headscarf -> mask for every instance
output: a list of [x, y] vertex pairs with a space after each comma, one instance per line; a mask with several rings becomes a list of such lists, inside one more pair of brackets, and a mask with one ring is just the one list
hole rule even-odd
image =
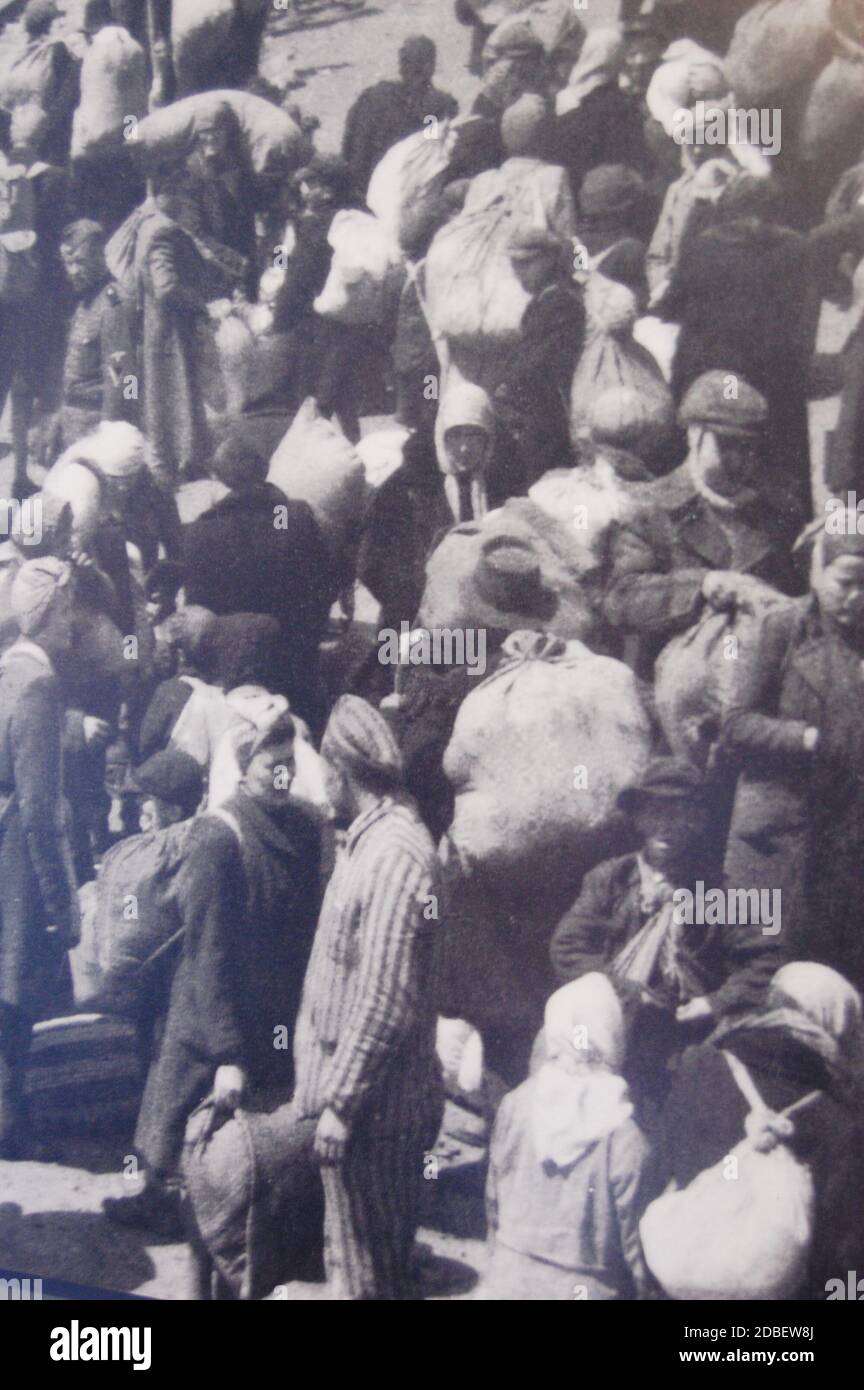
[[567, 86], [556, 96], [556, 114], [560, 116], [578, 108], [591, 93], [601, 87], [616, 81], [621, 71], [625, 52], [625, 42], [621, 30], [615, 26], [595, 28], [588, 33], [579, 58], [572, 71]]
[[531, 1132], [538, 1160], [545, 1166], [565, 1172], [583, 1155], [631, 1116], [633, 1109], [624, 1079], [617, 1073], [623, 1062], [626, 1038], [623, 1011], [619, 1000], [607, 976], [594, 972], [568, 984], [553, 994], [546, 1006], [544, 1027], [547, 1059], [532, 1079]]
[[59, 596], [71, 582], [72, 568], [69, 563], [52, 556], [26, 561], [17, 572], [11, 588], [10, 604], [13, 615], [22, 633], [26, 636], [37, 634], [44, 625]]
[[860, 1082], [864, 1057], [864, 1040], [862, 1036], [862, 1001], [857, 991], [839, 972], [816, 962], [793, 962], [782, 967], [772, 978], [765, 1007], [762, 1011], [719, 1025], [708, 1040], [717, 1047], [724, 1048], [739, 1035], [775, 1031], [792, 1039], [819, 1057], [838, 1088], [847, 1090]]
[[362, 698], [351, 695], [343, 695], [337, 700], [327, 724], [321, 746], [321, 754], [329, 760], [347, 766], [361, 777], [368, 776], [378, 781], [390, 781], [394, 786], [401, 786], [404, 778], [404, 763], [401, 751], [389, 726], [383, 716]]
[[[445, 493], [454, 516], [458, 521], [460, 514], [460, 495], [459, 486], [446, 445], [446, 435], [450, 430], [461, 426], [482, 429], [491, 441], [495, 437], [496, 422], [494, 408], [486, 391], [473, 383], [456, 380], [446, 390], [440, 403], [435, 426], [436, 455], [439, 467], [445, 478]], [[486, 480], [481, 475], [470, 479], [472, 515], [479, 518], [488, 510]]]

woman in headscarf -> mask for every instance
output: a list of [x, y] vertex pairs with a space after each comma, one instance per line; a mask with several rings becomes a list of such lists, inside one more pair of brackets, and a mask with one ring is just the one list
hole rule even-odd
[[550, 140], [549, 159], [567, 169], [574, 198], [578, 195], [585, 173], [602, 164], [627, 164], [642, 172], [647, 168], [643, 121], [637, 105], [619, 84], [626, 49], [623, 35], [617, 27], [601, 27], [590, 31], [566, 87], [557, 94], [556, 117]]
[[593, 972], [555, 992], [547, 1004], [545, 1018], [546, 1060], [530, 1078], [503, 1098], [491, 1139], [487, 1205], [491, 1252], [489, 1268], [478, 1295], [484, 1300], [527, 1301], [617, 1300], [650, 1297], [652, 1285], [641, 1249], [637, 1222], [657, 1190], [649, 1141], [635, 1121], [626, 1083], [620, 1074], [626, 1045], [622, 1007], [608, 978]]
[[63, 795], [61, 740], [65, 709], [55, 662], [72, 648], [74, 637], [71, 566], [53, 556], [25, 562], [12, 584], [11, 606], [21, 634], [0, 661], [0, 874], [4, 888], [0, 908], [0, 1158], [9, 1159], [21, 1156], [25, 1121], [23, 1085], [32, 1024], [46, 1009], [57, 1008], [66, 949], [78, 942], [78, 901], [72, 862], [68, 806]]
[[[807, 1284], [797, 1297], [824, 1299], [828, 1277], [860, 1266], [864, 1251], [864, 1222], [861, 1218], [860, 1179], [864, 1148], [859, 1089], [862, 1073], [862, 1000], [846, 978], [822, 964], [795, 960], [774, 974], [762, 1009], [721, 1024], [707, 1041], [684, 1052], [663, 1114], [667, 1173], [682, 1187], [729, 1154], [747, 1133], [763, 1147], [787, 1142], [795, 1156], [810, 1167], [814, 1181], [815, 1207]], [[766, 1108], [749, 1119], [750, 1108], [723, 1053], [729, 1053], [745, 1066]], [[793, 1118], [777, 1113], [810, 1097]]]
[[134, 1196], [105, 1202], [106, 1215], [124, 1225], [150, 1227], [166, 1234], [179, 1230], [177, 1175], [186, 1121], [194, 1108], [209, 1094], [219, 1112], [230, 1114], [257, 1091], [290, 1096], [294, 1075], [290, 1043], [315, 926], [318, 902], [319, 831], [291, 795], [295, 776], [295, 725], [287, 713], [262, 727], [251, 726], [234, 746], [243, 782], [217, 813], [199, 817], [190, 832], [176, 884], [177, 911], [184, 930], [182, 956], [173, 981], [164, 1037], [149, 1074], [134, 1140], [146, 1168], [147, 1184]]

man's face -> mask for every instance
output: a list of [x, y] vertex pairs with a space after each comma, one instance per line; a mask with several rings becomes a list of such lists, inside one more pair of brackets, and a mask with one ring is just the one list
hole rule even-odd
[[105, 265], [103, 248], [97, 237], [92, 237], [74, 247], [66, 245], [61, 246], [61, 258], [67, 278], [74, 291], [79, 294], [85, 292], [99, 281], [105, 275]]
[[228, 151], [228, 133], [224, 126], [217, 124], [203, 127], [197, 131], [195, 139], [196, 150], [207, 164], [219, 165], [226, 158]]
[[431, 84], [435, 70], [435, 59], [409, 59], [401, 58], [400, 63], [400, 74], [403, 84], [413, 91], [422, 91]]
[[158, 830], [177, 823], [185, 818], [183, 808], [174, 804], [155, 797], [143, 797], [140, 803], [139, 814], [139, 827], [143, 834], [153, 830]]
[[696, 803], [686, 798], [648, 797], [633, 816], [642, 844], [644, 857], [654, 868], [663, 871], [679, 863], [705, 830], [705, 817], [702, 808]]
[[759, 498], [763, 477], [758, 440], [750, 438], [721, 434], [709, 429], [694, 427], [688, 433], [689, 450], [688, 465], [695, 487], [701, 492], [708, 491], [730, 510], [736, 510], [748, 505]]
[[483, 471], [487, 459], [489, 448], [488, 436], [484, 430], [471, 426], [457, 426], [447, 430], [445, 444], [447, 453], [456, 474], [473, 476]]
[[348, 780], [342, 768], [330, 758], [324, 757], [324, 771], [326, 795], [333, 812], [335, 825], [343, 828], [350, 823], [353, 813], [353, 807]]
[[245, 780], [246, 790], [251, 797], [270, 807], [281, 807], [288, 803], [295, 772], [295, 759], [294, 740], [261, 748], [253, 757], [246, 771]]
[[840, 556], [824, 569], [814, 585], [820, 606], [825, 614], [842, 629], [859, 634], [864, 632], [864, 558], [851, 555]]
[[638, 96], [642, 98], [646, 94], [653, 74], [660, 62], [661, 52], [660, 46], [653, 40], [640, 40], [629, 45], [624, 60], [624, 75], [627, 86]]

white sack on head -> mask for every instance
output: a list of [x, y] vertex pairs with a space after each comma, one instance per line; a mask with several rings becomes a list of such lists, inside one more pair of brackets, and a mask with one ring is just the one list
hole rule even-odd
[[336, 424], [322, 417], [314, 400], [310, 398], [301, 407], [270, 461], [268, 479], [289, 498], [308, 502], [313, 512], [332, 556], [339, 557], [351, 539], [358, 539], [366, 508], [368, 493], [364, 466], [357, 452]]
[[86, 51], [81, 68], [81, 98], [73, 118], [71, 152], [73, 160], [93, 155], [122, 144], [124, 137], [135, 139], [135, 125], [126, 125], [130, 118], [136, 121], [147, 114], [149, 84], [146, 55], [140, 44], [121, 25], [108, 25], [94, 35]]
[[404, 259], [398, 245], [383, 224], [369, 214], [354, 210], [340, 210], [334, 218], [327, 238], [334, 252], [325, 286], [314, 302], [314, 309], [321, 317], [348, 324], [381, 324], [394, 315], [405, 279]]

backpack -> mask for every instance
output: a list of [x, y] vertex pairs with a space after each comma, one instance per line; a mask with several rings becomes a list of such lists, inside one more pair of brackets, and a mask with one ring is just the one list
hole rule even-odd
[[[769, 1152], [761, 1152], [748, 1134], [724, 1159], [698, 1175], [685, 1189], [668, 1191], [649, 1205], [641, 1221], [640, 1235], [647, 1264], [668, 1295], [675, 1300], [783, 1300], [795, 1297], [805, 1275], [813, 1233], [814, 1190], [811, 1170], [797, 1159], [783, 1141]], [[745, 1065], [730, 1053], [722, 1053], [752, 1112], [770, 1115]], [[815, 1090], [779, 1113], [786, 1118], [810, 1104], [820, 1093]]]

